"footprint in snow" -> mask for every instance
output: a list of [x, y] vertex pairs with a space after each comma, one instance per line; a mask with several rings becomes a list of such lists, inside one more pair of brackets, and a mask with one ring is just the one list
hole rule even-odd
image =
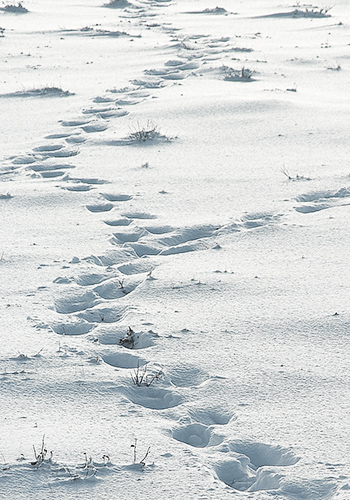
[[42, 152], [41, 155], [42, 157], [47, 158], [53, 157], [54, 158], [66, 158], [76, 156], [79, 154], [79, 150], [75, 149], [58, 149], [60, 150]]
[[118, 271], [125, 275], [133, 275], [140, 274], [149, 273], [155, 269], [155, 265], [151, 263], [144, 259], [140, 259], [130, 262], [124, 263], [118, 266]]
[[93, 189], [90, 185], [84, 184], [71, 184], [73, 185], [64, 186], [64, 189], [74, 192], [84, 192], [89, 191], [92, 189]]
[[101, 193], [103, 197], [107, 200], [111, 202], [124, 202], [129, 201], [133, 198], [132, 197], [131, 195], [123, 194], [115, 193], [117, 194], [105, 193]]
[[110, 226], [127, 226], [131, 224], [133, 220], [125, 218], [119, 218], [121, 219], [109, 220], [105, 220], [104, 223]]
[[86, 125], [91, 122], [91, 118], [88, 118], [84, 117], [84, 118], [73, 120], [60, 121], [61, 126], [66, 127], [80, 127]]
[[45, 139], [64, 139], [71, 136], [71, 134], [69, 133], [56, 133], [54, 134], [50, 134], [46, 136], [45, 135]]
[[122, 327], [116, 328], [116, 325], [104, 325], [99, 327], [93, 340], [97, 338], [100, 345], [117, 345], [131, 351], [136, 350], [145, 349], [155, 344], [153, 339], [159, 336], [152, 331], [138, 331], [138, 332]]
[[67, 164], [54, 164], [38, 163], [36, 164], [32, 164], [26, 169], [28, 170], [32, 170], [32, 171], [40, 173], [48, 171], [61, 170], [65, 170], [72, 169], [76, 168], [75, 165]]
[[82, 143], [86, 142], [86, 138], [83, 137], [78, 134], [73, 134], [75, 135], [72, 135], [66, 139], [66, 143], [71, 144], [82, 144]]
[[65, 171], [55, 170], [48, 170], [46, 171], [41, 171], [39, 175], [43, 178], [54, 178], [63, 176], [65, 173]]
[[182, 364], [177, 364], [169, 369], [168, 370], [168, 374], [170, 378], [172, 383], [177, 387], [187, 387], [198, 386], [210, 378], [208, 373], [204, 370], [194, 365], [185, 363], [180, 363]]
[[175, 427], [172, 431], [172, 437], [178, 441], [188, 444], [194, 447], [201, 448], [215, 446], [223, 442], [224, 437], [218, 435], [214, 432], [213, 428], [207, 426], [200, 423], [189, 423], [191, 424]]
[[296, 198], [296, 201], [300, 203], [305, 203], [295, 207], [295, 210], [301, 213], [311, 213], [320, 211], [337, 206], [349, 205], [350, 201], [349, 202], [350, 194], [350, 188], [344, 187], [337, 190], [328, 190], [316, 191], [301, 195]]
[[132, 281], [124, 282], [124, 279], [116, 278], [115, 279], [111, 279], [95, 287], [93, 291], [103, 299], [106, 300], [115, 300], [124, 297], [132, 292], [141, 284], [143, 280], [137, 279]]
[[111, 278], [111, 272], [103, 273], [98, 273], [91, 271], [92, 272], [88, 272], [78, 275], [73, 278], [76, 283], [81, 286], [85, 286], [96, 285], [101, 283]]
[[193, 407], [193, 404], [189, 410], [189, 414], [192, 420], [198, 422], [202, 423], [208, 426], [217, 425], [227, 425], [231, 420], [235, 419], [235, 417], [230, 410], [223, 407], [213, 408], [208, 407], [204, 408]]
[[144, 227], [149, 233], [154, 234], [164, 234], [169, 233], [175, 231], [175, 228], [171, 226], [167, 225], [162, 225], [164, 226], [146, 226]]
[[91, 323], [116, 323], [121, 321], [130, 309], [130, 307], [126, 307], [114, 305], [110, 307], [106, 307], [105, 305], [98, 305], [92, 308], [83, 310], [77, 314], [77, 317]]
[[126, 247], [119, 247], [103, 255], [92, 255], [83, 259], [88, 263], [103, 267], [123, 264], [124, 262], [128, 262], [132, 260], [137, 258], [137, 254], [130, 248]]
[[148, 233], [145, 229], [134, 227], [130, 230], [127, 230], [113, 233], [113, 237], [112, 240], [114, 243], [121, 244], [128, 242], [135, 242], [139, 241], [139, 239], [147, 235]]
[[67, 181], [73, 183], [79, 183], [93, 185], [99, 185], [106, 184], [109, 182], [107, 181], [102, 179], [96, 178], [79, 178], [67, 177]]
[[156, 216], [148, 213], [146, 212], [127, 212], [122, 214], [122, 216], [130, 219], [147, 219], [145, 220], [152, 219], [156, 219]]
[[33, 151], [36, 152], [51, 152], [61, 150], [63, 147], [63, 145], [55, 144], [51, 144], [53, 145], [46, 145], [40, 146], [33, 148]]
[[151, 78], [147, 80], [143, 80], [141, 79], [137, 80], [137, 79], [132, 81], [133, 84], [146, 89], [159, 89], [164, 87], [166, 83], [162, 80], [157, 79], [153, 78]]
[[93, 99], [94, 104], [95, 103], [110, 103], [114, 101], [114, 98], [109, 96], [98, 96]]
[[290, 448], [283, 448], [279, 446], [269, 445], [257, 442], [249, 441], [225, 441], [215, 449], [215, 453], [208, 457], [208, 461], [219, 480], [236, 490], [243, 491], [276, 490], [281, 486], [280, 480], [284, 477], [276, 469], [268, 470], [268, 466], [272, 467], [289, 466], [294, 465], [299, 459], [294, 454]]
[[37, 158], [33, 155], [27, 155], [25, 156], [21, 156], [15, 157], [12, 161], [13, 164], [18, 165], [23, 165], [35, 163], [37, 160]]
[[98, 114], [102, 113], [115, 110], [118, 109], [112, 106], [106, 106], [104, 107], [95, 107], [87, 109], [85, 109], [81, 112], [84, 114], [90, 114], [94, 115], [95, 114], [100, 115]]
[[54, 332], [61, 335], [82, 335], [86, 334], [90, 332], [94, 329], [96, 325], [83, 320], [74, 320], [67, 322], [62, 323], [58, 322], [52, 324], [51, 327]]
[[139, 357], [126, 352], [118, 352], [114, 353], [107, 353], [100, 355], [105, 363], [116, 368], [133, 369], [144, 366], [147, 361]]
[[87, 210], [94, 213], [105, 212], [112, 210], [114, 207], [115, 206], [111, 203], [105, 203], [103, 204], [98, 204], [90, 205], [86, 205]]
[[102, 132], [106, 130], [107, 130], [108, 126], [106, 123], [89, 123], [89, 124], [82, 126], [83, 131], [87, 133], [93, 133]]
[[143, 386], [139, 387], [135, 386], [126, 388], [123, 390], [124, 396], [133, 403], [150, 409], [161, 410], [172, 408], [181, 404], [185, 400], [182, 396], [173, 391], [162, 388], [157, 388], [152, 385], [151, 387]]
[[67, 290], [63, 296], [55, 300], [55, 308], [58, 313], [63, 314], [68, 314], [89, 309], [101, 302], [101, 298], [98, 295], [91, 291], [82, 292], [81, 289], [78, 290], [75, 289], [71, 290]]

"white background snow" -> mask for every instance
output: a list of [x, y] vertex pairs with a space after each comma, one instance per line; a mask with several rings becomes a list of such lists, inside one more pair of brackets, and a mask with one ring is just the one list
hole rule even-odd
[[0, 122], [1, 144], [0, 181], [0, 335], [0, 499], [156, 499], [344, 500], [350, 498], [349, 250], [350, 170], [349, 159], [350, 9], [348, 0], [335, 0], [330, 11], [327, 6], [270, 0], [119, 0], [104, 5], [102, 0], [30, 0], [0, 9]]

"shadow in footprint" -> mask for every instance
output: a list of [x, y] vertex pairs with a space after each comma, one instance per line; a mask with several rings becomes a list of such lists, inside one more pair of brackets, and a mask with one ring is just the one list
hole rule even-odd
[[86, 207], [89, 211], [94, 213], [105, 212], [112, 210], [114, 207], [115, 206], [111, 203], [107, 203], [103, 204], [98, 204], [90, 205], [86, 205]]
[[148, 232], [144, 229], [136, 227], [135, 227], [130, 230], [126, 230], [122, 232], [113, 233], [113, 237], [110, 242], [121, 244], [128, 242], [136, 242], [141, 238], [145, 236], [147, 236]]
[[110, 226], [127, 226], [131, 224], [132, 222], [132, 220], [124, 218], [119, 218], [121, 219], [109, 220], [105, 220], [104, 223]]
[[101, 193], [105, 198], [106, 199], [111, 202], [121, 202], [128, 201], [132, 199], [132, 196], [130, 195], [121, 194], [117, 194]]

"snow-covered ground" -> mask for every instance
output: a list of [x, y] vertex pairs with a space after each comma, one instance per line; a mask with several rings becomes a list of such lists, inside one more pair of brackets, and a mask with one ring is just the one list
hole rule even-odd
[[108, 5], [97, 0], [31, 0], [0, 9], [0, 128], [2, 152], [0, 167], [0, 300], [1, 322], [0, 378], [0, 499], [159, 499], [344, 500], [350, 498], [350, 377], [349, 372], [350, 280], [349, 252], [350, 176], [349, 154], [350, 16], [349, 0], [335, 0], [332, 7], [271, 0], [117, 0]]

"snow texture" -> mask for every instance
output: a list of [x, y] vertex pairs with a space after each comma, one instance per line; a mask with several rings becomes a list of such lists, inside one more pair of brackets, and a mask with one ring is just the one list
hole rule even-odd
[[199, 0], [80, 0], [30, 0], [4, 5], [0, 8], [1, 66], [4, 70], [0, 83], [1, 138], [0, 189], [1, 350], [0, 357], [0, 498], [13, 500], [46, 499], [163, 499], [344, 500], [350, 499], [349, 428], [349, 373], [350, 279], [348, 222], [350, 206], [349, 137], [349, 1], [335, 0], [331, 9], [324, 5], [255, 0], [242, 2]]

